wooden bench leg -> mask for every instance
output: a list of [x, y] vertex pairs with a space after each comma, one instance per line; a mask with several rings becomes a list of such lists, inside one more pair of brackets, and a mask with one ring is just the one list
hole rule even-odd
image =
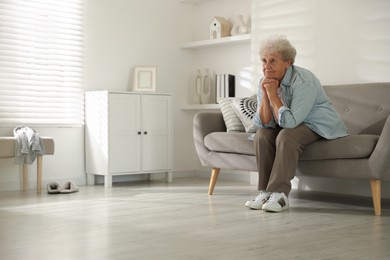
[[210, 182], [209, 184], [208, 195], [212, 195], [214, 190], [215, 185], [220, 171], [220, 168], [213, 168], [211, 174]]
[[371, 191], [373, 200], [374, 210], [376, 216], [380, 216], [381, 214], [381, 184], [380, 180], [371, 180]]
[[37, 157], [37, 193], [41, 193], [42, 187], [42, 157], [43, 156], [39, 155]]
[[23, 190], [26, 191], [28, 190], [28, 166], [27, 164], [23, 164], [22, 174], [24, 175], [22, 176], [23, 182]]
[[[37, 157], [37, 193], [41, 193], [42, 189], [42, 156], [40, 155], [38, 156]], [[28, 166], [27, 164], [23, 164], [22, 175], [23, 173], [22, 179], [23, 177], [23, 190], [26, 191], [28, 190]]]

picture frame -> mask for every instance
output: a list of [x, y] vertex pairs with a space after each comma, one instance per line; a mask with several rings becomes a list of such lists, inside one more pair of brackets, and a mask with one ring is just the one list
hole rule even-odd
[[156, 90], [156, 77], [157, 67], [153, 66], [135, 66], [133, 70], [133, 91], [148, 92], [155, 92]]

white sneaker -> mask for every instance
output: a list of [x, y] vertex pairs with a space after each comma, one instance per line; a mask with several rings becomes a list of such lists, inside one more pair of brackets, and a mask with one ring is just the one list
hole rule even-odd
[[269, 198], [271, 194], [270, 192], [262, 191], [260, 191], [259, 195], [254, 199], [245, 203], [245, 206], [250, 208], [253, 209], [262, 209], [263, 205]]
[[279, 212], [285, 210], [289, 208], [289, 204], [287, 196], [283, 193], [273, 192], [270, 196], [268, 200], [262, 207], [263, 210], [269, 212]]

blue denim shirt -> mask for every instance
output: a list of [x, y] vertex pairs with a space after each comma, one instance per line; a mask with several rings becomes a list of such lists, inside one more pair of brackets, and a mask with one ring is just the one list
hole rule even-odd
[[[278, 123], [273, 117], [267, 125], [262, 123], [258, 111], [254, 116], [254, 122], [257, 127], [262, 128], [275, 128], [277, 123], [281, 128], [294, 128], [303, 123], [320, 136], [327, 139], [333, 139], [349, 135], [348, 134], [347, 128], [324, 91], [320, 82], [313, 73], [303, 68], [292, 65], [287, 70], [280, 84], [281, 96], [283, 105], [278, 112]], [[258, 88], [257, 99], [258, 103], [257, 107], [257, 111], [259, 110], [262, 98], [262, 92], [260, 87]]]

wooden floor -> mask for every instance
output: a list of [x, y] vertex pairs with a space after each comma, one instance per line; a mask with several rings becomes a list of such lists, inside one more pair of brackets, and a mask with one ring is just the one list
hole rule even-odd
[[102, 186], [80, 187], [79, 193], [50, 195], [45, 192], [38, 196], [34, 190], [26, 191], [0, 192], [0, 259], [9, 260], [37, 259], [41, 260], [78, 259], [211, 259], [381, 259], [390, 259], [390, 201], [384, 199], [382, 217], [374, 217], [371, 199], [367, 198], [350, 197], [308, 192], [293, 192], [290, 196], [290, 210], [280, 213], [268, 213], [245, 208], [243, 203], [257, 194], [256, 188], [247, 184], [221, 180], [217, 183], [213, 197], [207, 195], [208, 179], [175, 179], [170, 185], [161, 181], [114, 184], [113, 188], [106, 189]]

